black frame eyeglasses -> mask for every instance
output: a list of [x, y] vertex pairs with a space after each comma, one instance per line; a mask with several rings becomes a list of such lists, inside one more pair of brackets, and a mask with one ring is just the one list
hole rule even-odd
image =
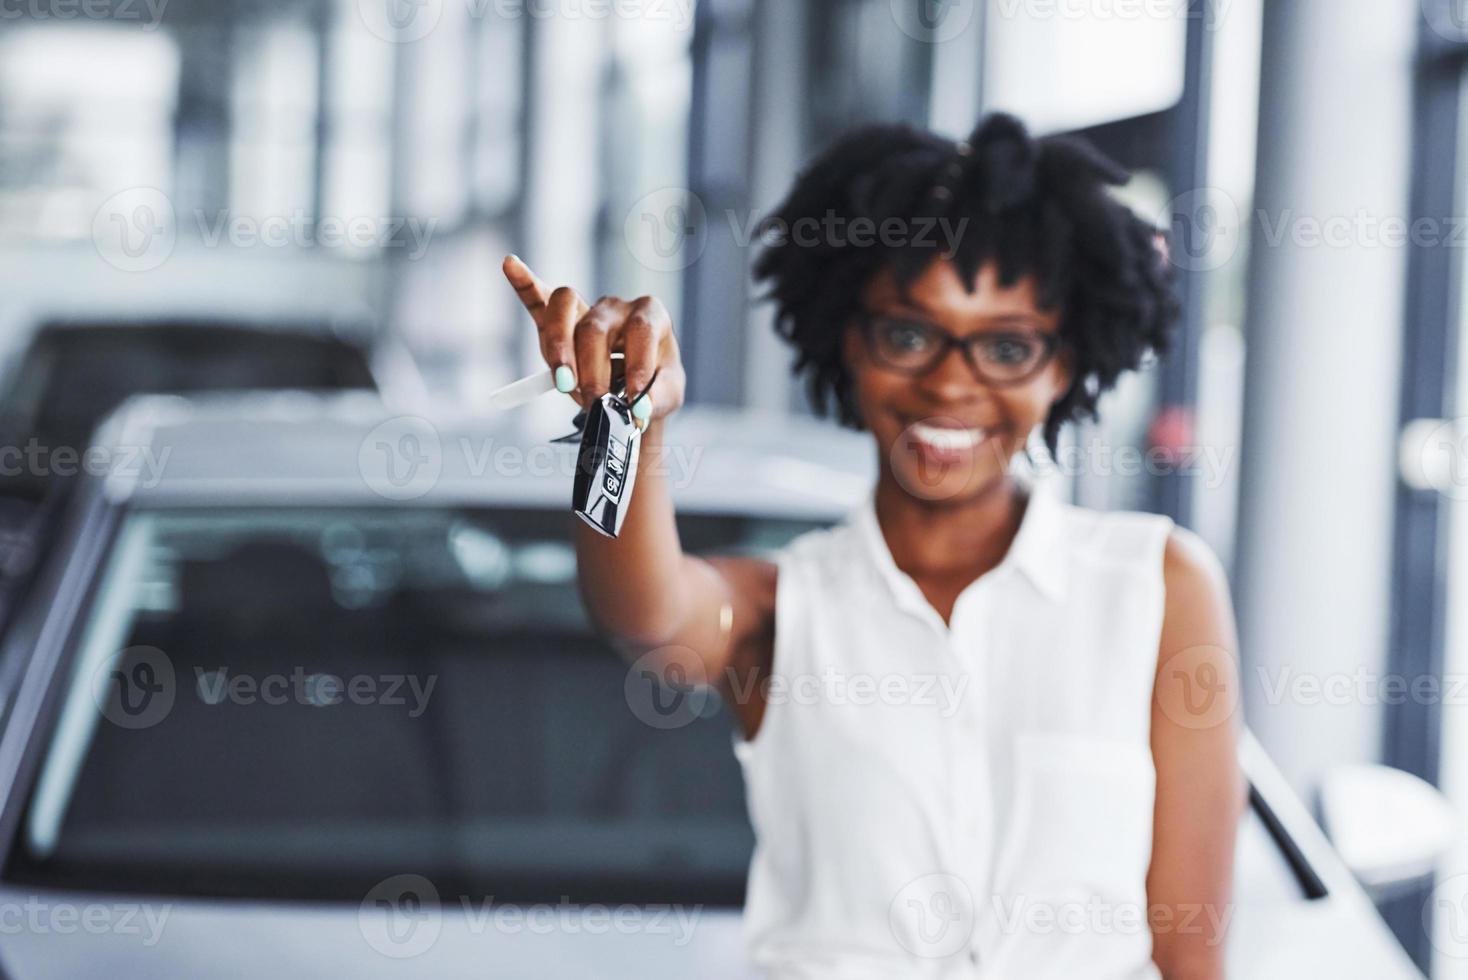
[[[855, 315], [866, 349], [876, 362], [886, 369], [911, 377], [921, 376], [935, 369], [954, 347], [960, 349], [974, 374], [984, 383], [998, 387], [1018, 385], [1032, 379], [1051, 361], [1063, 344], [1058, 335], [1049, 331], [1009, 329], [977, 332], [961, 337], [916, 316], [891, 313], [873, 313], [863, 310]], [[884, 342], [882, 332], [895, 326], [909, 330], [934, 341], [930, 351], [914, 355], [914, 360], [895, 360], [893, 353]], [[1016, 367], [1015, 373], [1005, 373], [1004, 367], [992, 355], [1003, 343], [1039, 343], [1041, 349], [1032, 362]]]

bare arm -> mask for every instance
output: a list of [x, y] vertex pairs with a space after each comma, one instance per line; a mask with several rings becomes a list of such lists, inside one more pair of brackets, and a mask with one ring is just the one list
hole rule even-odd
[[1236, 630], [1226, 576], [1211, 550], [1193, 533], [1178, 528], [1165, 547], [1164, 573], [1167, 596], [1152, 715], [1152, 750], [1157, 773], [1153, 853], [1147, 881], [1150, 920], [1154, 936], [1154, 959], [1166, 980], [1221, 980], [1224, 976], [1225, 932], [1232, 917], [1232, 884], [1237, 827], [1248, 796], [1237, 758], [1239, 689]]
[[549, 290], [524, 263], [511, 255], [502, 270], [536, 324], [542, 354], [550, 368], [568, 367], [575, 383], [570, 395], [583, 407], [601, 397], [610, 388], [611, 352], [624, 352], [628, 391], [642, 391], [657, 370], [656, 381], [648, 396], [653, 408], [643, 436], [635, 492], [618, 538], [605, 538], [587, 526], [577, 527], [578, 580], [584, 603], [595, 624], [631, 658], [652, 653], [661, 667], [679, 663], [689, 677], [717, 684], [727, 692], [728, 667], [760, 662], [772, 624], [774, 572], [771, 563], [745, 558], [705, 559], [683, 553], [662, 461], [665, 419], [682, 405], [686, 380], [670, 318], [663, 304], [651, 296], [628, 301], [608, 296], [589, 306], [570, 286]]

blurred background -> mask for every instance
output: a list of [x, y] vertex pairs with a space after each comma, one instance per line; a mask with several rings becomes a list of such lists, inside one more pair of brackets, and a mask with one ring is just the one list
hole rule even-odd
[[[517, 252], [546, 280], [592, 296], [656, 294], [672, 309], [689, 372], [689, 403], [804, 415], [804, 401], [749, 278], [757, 220], [779, 200], [803, 162], [846, 126], [900, 119], [961, 138], [988, 109], [1014, 111], [1039, 132], [1082, 132], [1136, 173], [1123, 196], [1171, 233], [1186, 308], [1177, 351], [1109, 396], [1100, 422], [1068, 433], [1060, 460], [1069, 495], [1088, 506], [1162, 511], [1202, 533], [1229, 567], [1241, 623], [1246, 719], [1295, 789], [1309, 799], [1340, 765], [1383, 762], [1427, 779], [1468, 817], [1468, 654], [1468, 430], [1458, 408], [1468, 366], [1462, 332], [1468, 6], [1456, 0], [644, 0], [0, 0], [0, 350], [10, 366], [0, 400], [6, 426], [81, 447], [99, 416], [132, 390], [238, 386], [290, 364], [306, 387], [358, 387], [370, 376], [425, 411], [485, 411], [487, 392], [537, 367], [533, 330], [497, 270], [504, 253]], [[1432, 965], [1417, 895], [1383, 909], [1421, 965]], [[180, 369], [168, 327], [198, 321], [227, 330]], [[116, 325], [158, 329], [152, 346], [109, 347]], [[1437, 946], [1434, 976], [1468, 978], [1468, 961]], [[1441, 873], [1468, 873], [1468, 846]]]

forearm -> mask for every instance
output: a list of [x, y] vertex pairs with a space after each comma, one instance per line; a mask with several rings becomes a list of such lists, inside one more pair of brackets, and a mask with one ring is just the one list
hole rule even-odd
[[633, 495], [619, 537], [607, 538], [579, 521], [575, 537], [578, 562], [578, 578], [584, 604], [599, 629], [632, 646], [655, 646], [670, 641], [686, 617], [688, 576], [663, 459], [663, 419], [654, 420], [643, 434]]

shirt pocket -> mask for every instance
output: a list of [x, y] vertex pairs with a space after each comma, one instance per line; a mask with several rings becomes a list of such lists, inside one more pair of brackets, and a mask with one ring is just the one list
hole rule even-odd
[[1147, 744], [1100, 736], [1034, 731], [1017, 733], [1013, 742], [1013, 794], [1006, 835], [996, 859], [996, 892], [1030, 900], [1122, 904], [1145, 908], [1145, 878], [1150, 859], [1156, 770]]

